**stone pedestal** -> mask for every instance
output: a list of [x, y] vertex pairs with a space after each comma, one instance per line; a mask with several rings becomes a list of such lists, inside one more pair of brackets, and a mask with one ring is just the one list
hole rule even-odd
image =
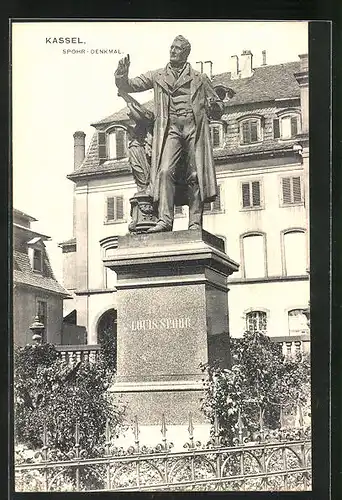
[[201, 363], [219, 360], [222, 366], [228, 367], [230, 363], [228, 318], [227, 277], [238, 269], [238, 265], [225, 254], [222, 240], [201, 229], [163, 233], [130, 235], [119, 237], [116, 255], [106, 259], [104, 264], [117, 272], [118, 315], [117, 320], [117, 373], [116, 380], [111, 390], [122, 395], [122, 400], [127, 402], [129, 415], [137, 415], [141, 425], [160, 424], [163, 412], [168, 422], [176, 425], [185, 424], [191, 410], [194, 423], [205, 423], [200, 408], [200, 399], [203, 393]]

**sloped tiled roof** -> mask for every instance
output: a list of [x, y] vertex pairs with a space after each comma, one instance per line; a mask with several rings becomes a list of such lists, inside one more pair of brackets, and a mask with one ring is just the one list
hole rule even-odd
[[[231, 79], [231, 72], [213, 75], [212, 82], [214, 86], [221, 85], [227, 86], [233, 90], [235, 94], [225, 105], [230, 106], [268, 101], [279, 99], [298, 97], [300, 96], [300, 89], [294, 74], [300, 71], [300, 62], [295, 61], [276, 65], [264, 66], [255, 68], [251, 77], [239, 79]], [[128, 120], [128, 108], [126, 107], [93, 124], [95, 127], [107, 123], [124, 121]], [[153, 111], [153, 99], [144, 104], [149, 110]]]
[[[93, 124], [96, 127], [103, 124], [112, 123], [113, 121], [118, 122], [125, 121], [129, 120], [128, 115], [128, 107], [126, 107]], [[144, 105], [149, 111], [153, 111], [154, 109], [154, 103], [153, 99], [144, 103]]]
[[13, 283], [31, 286], [47, 291], [53, 292], [66, 297], [69, 296], [68, 292], [58, 283], [53, 274], [50, 263], [46, 254], [44, 258], [44, 269], [43, 273], [34, 272], [31, 267], [28, 254], [24, 252], [14, 251], [13, 254]]
[[236, 94], [225, 104], [229, 106], [254, 103], [297, 97], [300, 97], [300, 88], [294, 74], [300, 71], [300, 61], [275, 65], [265, 66], [255, 68], [251, 77], [240, 79], [231, 79], [231, 73], [225, 73], [213, 76], [212, 82], [215, 87], [220, 84], [231, 88]]
[[[254, 68], [252, 77], [237, 79], [231, 79], [231, 73], [223, 73], [214, 76], [212, 80], [214, 86], [223, 85], [233, 90], [235, 94], [231, 99], [225, 102], [226, 107], [238, 106], [248, 104], [272, 101], [279, 99], [300, 98], [300, 89], [294, 74], [300, 71], [300, 61]], [[97, 132], [92, 137], [87, 153], [83, 162], [77, 170], [68, 175], [69, 179], [74, 180], [98, 174], [104, 175], [119, 172], [130, 172], [130, 168], [127, 160], [109, 160], [100, 164], [98, 155]], [[214, 150], [214, 158], [220, 158], [255, 152], [266, 152], [270, 150], [284, 150], [291, 147], [291, 143], [279, 143], [279, 141], [266, 141], [261, 144], [245, 146], [236, 145]], [[95, 128], [101, 129], [106, 124], [128, 121], [128, 108], [126, 107], [93, 124]], [[153, 99], [144, 104], [149, 110], [153, 110]]]

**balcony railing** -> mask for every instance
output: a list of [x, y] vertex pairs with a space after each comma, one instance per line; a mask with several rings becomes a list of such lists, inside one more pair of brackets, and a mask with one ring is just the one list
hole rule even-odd
[[277, 337], [270, 337], [272, 341], [280, 343], [282, 346], [282, 351], [285, 357], [292, 357], [299, 354], [310, 353], [310, 334], [300, 334], [296, 335]]
[[[94, 362], [98, 359], [98, 354], [101, 348], [100, 345], [94, 344], [96, 345], [56, 345], [56, 349], [60, 352], [63, 360], [71, 364], [74, 364], [80, 361], [90, 362]], [[282, 350], [285, 357], [292, 357], [296, 355], [310, 352], [310, 334], [302, 335], [296, 335], [276, 337], [270, 337], [272, 341], [282, 344]]]
[[99, 345], [56, 345], [57, 351], [61, 354], [62, 360], [70, 364], [75, 364], [80, 361], [88, 362], [93, 363], [97, 360], [99, 351], [101, 349]]

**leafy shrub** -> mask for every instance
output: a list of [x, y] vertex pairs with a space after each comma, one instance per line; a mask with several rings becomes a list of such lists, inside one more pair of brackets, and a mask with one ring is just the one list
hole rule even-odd
[[220, 433], [230, 444], [237, 434], [239, 411], [242, 418], [242, 424], [249, 433], [253, 435], [260, 427], [260, 420], [268, 429], [274, 429], [280, 426], [281, 409], [293, 409], [299, 404], [305, 406], [307, 414], [310, 403], [310, 356], [303, 356], [303, 359], [294, 358], [284, 359], [280, 345], [273, 341], [265, 335], [259, 332], [246, 332], [241, 339], [231, 339], [232, 368], [228, 369], [221, 369], [217, 364], [209, 365], [202, 365], [202, 369], [207, 375], [205, 381], [205, 393], [202, 403], [202, 410], [213, 424], [216, 415], [220, 429]]
[[30, 345], [15, 350], [15, 370], [14, 383], [15, 405], [15, 436], [18, 443], [24, 444], [33, 449], [37, 449], [43, 446], [43, 430], [45, 424], [49, 446], [65, 455], [74, 447], [76, 439], [75, 432], [77, 421], [79, 432], [79, 446], [89, 455], [96, 455], [96, 449], [103, 444], [106, 421], [113, 429], [120, 425], [123, 415], [123, 410], [114, 405], [110, 395], [107, 391], [112, 379], [113, 373], [104, 359], [100, 357], [98, 362], [93, 363], [78, 362], [75, 366], [71, 366], [61, 360], [54, 346], [50, 344]]

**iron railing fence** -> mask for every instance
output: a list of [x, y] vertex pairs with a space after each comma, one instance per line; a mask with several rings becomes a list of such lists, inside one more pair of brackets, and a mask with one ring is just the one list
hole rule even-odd
[[273, 431], [263, 428], [252, 437], [245, 434], [240, 417], [236, 436], [229, 446], [221, 436], [218, 421], [216, 417], [211, 440], [204, 444], [194, 439], [194, 427], [190, 413], [188, 428], [188, 440], [179, 452], [167, 438], [167, 429], [164, 414], [162, 420], [161, 432], [162, 438], [160, 443], [152, 447], [141, 445], [139, 438], [140, 428], [136, 417], [134, 425], [134, 444], [126, 449], [117, 447], [110, 428], [107, 423], [104, 446], [91, 455], [81, 448], [79, 425], [75, 428], [75, 447], [65, 455], [49, 447], [46, 427], [44, 427], [42, 448], [29, 457], [17, 454], [15, 469], [15, 491], [173, 491], [200, 490], [204, 491], [287, 490], [311, 490], [311, 442], [310, 427], [305, 427], [302, 421], [297, 428], [282, 427]]

